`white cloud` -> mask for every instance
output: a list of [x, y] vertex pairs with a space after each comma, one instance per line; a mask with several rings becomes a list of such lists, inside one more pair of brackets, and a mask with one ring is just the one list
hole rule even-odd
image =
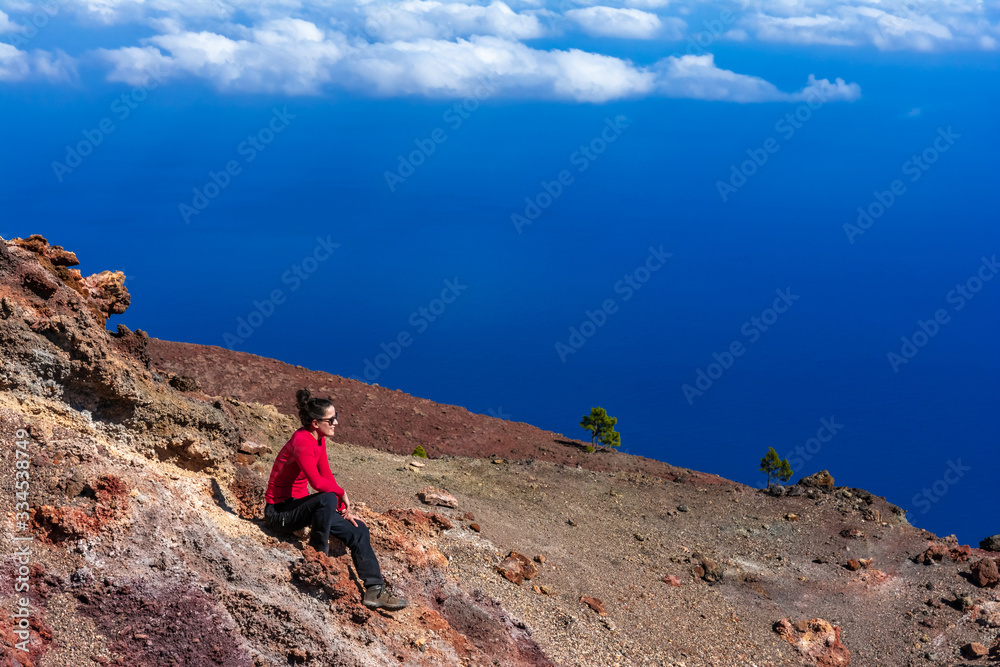
[[383, 5], [371, 4], [363, 7], [365, 34], [383, 41], [410, 40], [425, 38], [449, 38], [476, 35], [493, 35], [513, 39], [529, 39], [543, 36], [545, 30], [536, 16], [516, 13], [505, 2], [495, 1], [487, 6], [465, 4], [460, 2], [441, 2], [434, 0], [407, 0], [394, 5]]
[[[682, 17], [690, 17], [693, 30], [700, 30], [702, 18], [717, 19], [724, 10], [737, 17], [736, 25], [727, 25], [729, 38], [808, 45], [821, 44], [845, 47], [874, 46], [881, 49], [926, 50], [995, 50], [1000, 42], [1000, 13], [992, 0], [708, 0], [539, 0], [235, 0], [52, 0], [59, 3], [60, 13], [77, 17], [85, 28], [97, 23], [160, 27], [165, 21], [179, 23], [184, 31], [222, 32], [223, 24], [237, 20], [250, 26], [290, 17], [333, 28], [344, 34], [381, 42], [490, 35], [516, 40], [535, 39], [568, 22], [578, 24], [590, 34], [638, 39], [676, 39]], [[4, 11], [29, 15], [38, 10], [37, 3], [26, 0], [4, 0]], [[0, 33], [11, 23], [0, 11]]]
[[[324, 34], [313, 24], [276, 22], [252, 31], [249, 39], [237, 39], [212, 33], [185, 33], [149, 38], [150, 45], [101, 52], [113, 68], [109, 78], [137, 85], [146, 83], [151, 73], [159, 79], [193, 75], [208, 80], [220, 90], [279, 91], [291, 94], [320, 94], [331, 86], [377, 96], [416, 96], [446, 98], [497, 96], [597, 103], [648, 95], [738, 102], [795, 101], [819, 94], [830, 100], [854, 100], [860, 96], [860, 86], [838, 79], [833, 83], [810, 76], [806, 88], [787, 94], [763, 79], [718, 68], [712, 55], [669, 57], [649, 67], [640, 67], [627, 60], [578, 50], [540, 50], [512, 40], [487, 35], [453, 40], [423, 39], [385, 43], [350, 42], [338, 33]], [[291, 32], [300, 35], [298, 40], [289, 39]]]
[[62, 51], [51, 52], [40, 50], [34, 50], [30, 52], [23, 51], [10, 44], [0, 43], [0, 82], [11, 82], [27, 80], [69, 81], [74, 79], [76, 75], [74, 61]]
[[114, 67], [108, 78], [136, 85], [144, 83], [151, 72], [158, 72], [157, 76], [171, 77], [190, 75], [210, 80], [221, 90], [278, 91], [290, 94], [313, 94], [330, 79], [330, 67], [343, 57], [343, 45], [332, 41], [312, 23], [296, 19], [280, 19], [251, 30], [248, 39], [236, 39], [209, 32], [189, 32], [161, 35], [148, 39], [153, 46], [100, 51], [101, 56]]
[[833, 101], [852, 101], [858, 99], [861, 93], [860, 85], [854, 83], [848, 84], [838, 77], [833, 84], [826, 79], [818, 80], [810, 73], [806, 87], [794, 93], [784, 93], [766, 80], [717, 68], [712, 54], [699, 56], [689, 55], [668, 58], [658, 63], [657, 89], [660, 94], [670, 97], [687, 98], [745, 103], [756, 102], [818, 100], [822, 102]]
[[8, 16], [4, 11], [0, 10], [0, 34], [15, 32], [19, 32], [23, 29], [21, 26], [11, 21]]
[[[615, 8], [604, 6], [595, 6], [566, 11], [565, 16], [578, 25], [585, 33], [595, 36], [615, 37], [637, 39], [651, 39], [659, 35], [665, 26], [657, 15], [636, 9]], [[685, 24], [679, 19], [668, 20], [669, 30], [668, 39], [677, 39], [682, 35]]]
[[[799, 99], [809, 91], [845, 101], [858, 98], [858, 85], [812, 78], [800, 92], [784, 92], [762, 78], [719, 68], [709, 52], [725, 42], [794, 44], [801, 50], [820, 44], [844, 49], [869, 48], [920, 51], [1000, 49], [1000, 23], [983, 0], [714, 0], [715, 4], [698, 0], [321, 0], [52, 0], [59, 5], [60, 34], [87, 33], [79, 42], [93, 43], [110, 80], [143, 83], [154, 71], [168, 78], [195, 78], [208, 81], [219, 90], [319, 94], [338, 87], [379, 95], [455, 96], [469, 94], [483, 77], [494, 77], [503, 95], [596, 102], [639, 96], [660, 95], [740, 102]], [[75, 61], [61, 52], [29, 52], [18, 34], [2, 51], [0, 80], [73, 78]], [[705, 55], [663, 59], [650, 65], [579, 48], [580, 34], [644, 41], [643, 51], [664, 54], [679, 50], [676, 43], [707, 31], [710, 23], [721, 27], [713, 33]], [[0, 33], [15, 33], [38, 8], [27, 0], [3, 0]], [[535, 49], [524, 42], [546, 37], [558, 39], [559, 49]], [[126, 26], [115, 30], [101, 29], [102, 24]], [[151, 35], [129, 40], [127, 34]], [[798, 67], [792, 55], [787, 67]]]
[[872, 46], [884, 50], [936, 51], [950, 49], [990, 50], [1000, 32], [1000, 25], [989, 22], [983, 5], [978, 2], [960, 3], [949, 0], [914, 0], [882, 2], [855, 0], [848, 2], [819, 1], [809, 2], [785, 2], [781, 0], [761, 0], [756, 11], [743, 16], [726, 37], [743, 41], [754, 38], [762, 41], [807, 45], [822, 44], [846, 47]]

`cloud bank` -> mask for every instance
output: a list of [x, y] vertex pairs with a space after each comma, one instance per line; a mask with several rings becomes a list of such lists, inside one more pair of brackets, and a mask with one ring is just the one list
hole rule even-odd
[[[832, 100], [855, 100], [861, 95], [859, 85], [802, 73], [808, 79], [801, 91], [782, 91], [762, 78], [722, 68], [711, 54], [713, 44], [748, 42], [915, 51], [1000, 50], [1000, 25], [994, 11], [976, 0], [725, 0], [713, 5], [694, 0], [488, 0], [322, 0], [310, 3], [292, 0], [52, 0], [40, 6], [9, 0], [0, 14], [0, 82], [73, 79], [78, 62], [102, 67], [108, 80], [132, 83], [145, 81], [153, 68], [168, 80], [204, 80], [221, 92], [277, 92], [292, 95], [319, 95], [338, 88], [379, 96], [455, 97], [468, 95], [487, 79], [497, 83], [497, 95], [596, 103], [625, 98], [660, 96], [747, 103], [798, 100], [809, 90], [826, 92]], [[59, 21], [88, 36], [87, 47], [69, 54], [32, 49], [34, 36]], [[608, 39], [657, 46], [666, 56], [644, 64], [599, 52]], [[687, 46], [696, 35], [702, 47], [693, 56]]]

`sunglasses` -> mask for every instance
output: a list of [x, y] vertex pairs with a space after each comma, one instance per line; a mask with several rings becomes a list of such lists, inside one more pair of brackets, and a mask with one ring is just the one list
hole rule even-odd
[[323, 422], [327, 422], [332, 426], [334, 421], [336, 421], [338, 417], [339, 416], [335, 414], [334, 416], [329, 418], [323, 419], [316, 419], [313, 421]]

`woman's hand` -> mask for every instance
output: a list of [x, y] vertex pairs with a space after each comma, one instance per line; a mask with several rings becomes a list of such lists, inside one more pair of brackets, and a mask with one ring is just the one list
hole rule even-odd
[[345, 492], [341, 499], [344, 505], [340, 512], [342, 514], [343, 518], [350, 522], [356, 527], [358, 518], [351, 510], [351, 505], [347, 493]]

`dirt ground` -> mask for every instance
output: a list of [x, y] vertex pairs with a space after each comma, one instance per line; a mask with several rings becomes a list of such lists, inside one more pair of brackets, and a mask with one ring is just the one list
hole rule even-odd
[[[870, 492], [819, 480], [766, 493], [713, 475], [621, 453], [586, 454], [580, 440], [308, 369], [221, 348], [155, 340], [138, 331], [104, 329], [108, 316], [125, 311], [130, 299], [120, 272], [79, 275], [74, 254], [36, 237], [0, 243], [0, 502], [7, 545], [20, 535], [33, 538], [25, 571], [11, 546], [0, 561], [4, 581], [31, 584], [23, 594], [8, 584], [0, 599], [9, 622], [0, 624], [0, 667], [234, 667], [541, 666], [798, 667], [981, 665], [1000, 663], [1000, 577], [994, 568], [997, 555], [913, 528], [902, 510]], [[411, 605], [394, 613], [367, 610], [343, 545], [326, 557], [306, 545], [307, 534], [281, 535], [262, 526], [263, 494], [273, 459], [299, 425], [289, 403], [301, 386], [332, 397], [347, 418], [328, 444], [331, 468], [367, 524], [386, 579]], [[430, 487], [454, 496], [454, 507], [423, 504], [417, 495]], [[28, 629], [15, 625], [21, 595], [29, 601]], [[429, 460], [409, 456], [416, 444], [425, 447]], [[16, 631], [29, 635], [23, 652]], [[31, 489], [14, 493], [26, 479]]]

